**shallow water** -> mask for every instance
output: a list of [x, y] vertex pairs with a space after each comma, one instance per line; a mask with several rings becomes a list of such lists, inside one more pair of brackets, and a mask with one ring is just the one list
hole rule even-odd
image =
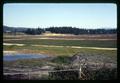
[[4, 61], [11, 61], [25, 59], [32, 59], [43, 58], [47, 58], [48, 56], [47, 55], [37, 54], [5, 54], [3, 58]]

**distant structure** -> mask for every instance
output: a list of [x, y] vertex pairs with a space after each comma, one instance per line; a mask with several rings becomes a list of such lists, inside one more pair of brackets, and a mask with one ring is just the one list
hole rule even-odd
[[4, 32], [6, 33], [10, 33], [12, 32], [8, 30], [6, 31]]
[[49, 31], [44, 32], [47, 34], [51, 34], [51, 32]]

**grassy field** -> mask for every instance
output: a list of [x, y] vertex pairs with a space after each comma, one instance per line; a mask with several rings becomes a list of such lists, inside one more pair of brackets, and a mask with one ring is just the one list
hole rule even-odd
[[[110, 48], [116, 48], [117, 46], [117, 42], [116, 40], [64, 40], [54, 39], [56, 40], [52, 39], [29, 39], [32, 38], [40, 38], [43, 36], [39, 35], [41, 36], [36, 35], [38, 36], [30, 36], [26, 35], [22, 37], [23, 36], [17, 35], [16, 36], [10, 35], [4, 35], [3, 39], [4, 41], [2, 42], [7, 43], [24, 44], [24, 46], [20, 46], [12, 45], [11, 46], [5, 45], [3, 46], [3, 50], [6, 51], [6, 50], [15, 51], [23, 53], [36, 53], [47, 54], [57, 56], [71, 56], [78, 52], [84, 52], [90, 54], [92, 53], [97, 54], [104, 54], [110, 56], [116, 56], [117, 54], [117, 50], [101, 50], [97, 49], [81, 48], [77, 48], [65, 47], [68, 46], [72, 46], [89, 47], [93, 47]], [[36, 46], [32, 46], [34, 45], [46, 45], [51, 46], [49, 45], [60, 46], [64, 46], [62, 47], [52, 47]], [[103, 36], [104, 39], [107, 37], [107, 35], [95, 35], [97, 36], [93, 35], [90, 35], [90, 37], [96, 37], [98, 38]], [[78, 35], [80, 36], [75, 36], [81, 38], [85, 38], [89, 35]], [[112, 38], [116, 35], [108, 35], [109, 36], [108, 37]], [[19, 40], [11, 40], [13, 39], [21, 39]], [[68, 37], [66, 36], [67, 38], [69, 37], [73, 37], [68, 35]], [[7, 39], [12, 39], [10, 40], [5, 40]], [[63, 35], [62, 37], [64, 37]]]
[[[91, 49], [76, 48], [60, 47], [43, 47], [27, 46], [28, 47], [24, 46], [4, 46], [4, 50], [11, 50], [18, 51], [20, 53], [37, 53], [44, 54], [56, 57], [58, 57], [54, 59], [53, 63], [63, 64], [67, 62], [66, 57], [70, 57], [74, 55], [79, 52], [80, 53], [86, 53], [84, 54], [92, 56], [95, 55], [100, 55], [104, 57], [107, 57], [113, 60], [113, 62], [115, 62], [116, 64], [117, 58], [117, 51], [115, 50], [99, 50], [95, 49], [97, 50]], [[11, 67], [26, 66], [34, 67], [36, 66], [47, 65], [47, 61], [45, 60], [33, 59], [29, 59], [31, 60], [21, 60], [13, 61], [9, 62], [9, 61], [4, 62], [4, 66], [10, 67], [13, 66]], [[23, 50], [26, 49], [28, 50]], [[59, 58], [62, 57], [64, 58]], [[13, 65], [10, 65], [11, 64]]]
[[[32, 68], [37, 69], [38, 67], [42, 67], [48, 65], [53, 67], [57, 67], [59, 65], [69, 65], [71, 61], [70, 62], [69, 57], [71, 57], [77, 53], [78, 52], [84, 54], [84, 53], [89, 56], [99, 56], [103, 57], [103, 60], [105, 56], [107, 58], [103, 61], [115, 63], [116, 65], [117, 61], [117, 51], [115, 50], [100, 50], [86, 49], [80, 48], [74, 49], [76, 48], [59, 47], [35, 47], [31, 46], [33, 47], [27, 46], [29, 47], [23, 46], [24, 47], [18, 46], [13, 46], [12, 48], [8, 46], [5, 46], [4, 50], [11, 50], [9, 49], [14, 50], [22, 53], [26, 52], [24, 53], [35, 53], [46, 54], [54, 57], [53, 58], [52, 60], [42, 59], [28, 59], [12, 61], [4, 61], [3, 65], [5, 66], [3, 67], [14, 68], [23, 68], [21, 69], [28, 68]], [[26, 50], [23, 49], [28, 49]]]
[[[28, 59], [12, 61], [4, 61], [3, 63], [4, 67], [7, 67], [9, 69], [20, 68], [25, 69], [23, 68], [34, 69], [38, 69], [42, 67], [47, 66], [55, 67], [63, 65], [69, 65], [71, 64], [71, 60], [68, 59], [72, 57], [72, 56], [78, 53], [84, 54], [88, 56], [95, 57], [95, 61], [97, 58], [97, 60], [101, 57], [102, 57], [101, 59], [107, 63], [108, 62], [117, 64], [117, 50], [98, 49], [92, 49], [90, 48], [92, 47], [105, 48], [116, 48], [117, 46], [117, 41], [113, 39], [112, 41], [111, 38], [107, 40], [94, 40], [94, 38], [90, 40], [87, 40], [87, 36], [85, 35], [86, 39], [85, 37], [86, 40], [72, 40], [72, 38], [68, 39], [70, 40], [64, 40], [69, 38], [67, 37], [63, 39], [38, 39], [42, 37], [40, 36], [27, 36], [23, 38], [24, 37], [19, 37], [19, 35], [15, 36], [7, 35], [10, 37], [3, 37], [3, 43], [13, 44], [14, 45], [3, 45], [3, 51], [15, 51], [17, 53], [29, 53], [49, 55], [52, 58], [40, 59]], [[87, 48], [72, 48], [72, 46], [82, 47], [91, 47]], [[23, 46], [19, 46], [14, 44], [25, 44]], [[84, 36], [80, 36], [79, 39], [82, 38], [84, 38]], [[95, 38], [99, 37], [99, 35], [98, 34]], [[7, 70], [3, 70], [6, 72], [7, 72]], [[96, 56], [100, 56], [99, 58]], [[100, 36], [101, 38], [103, 37], [101, 36]], [[76, 38], [78, 37], [77, 35]], [[56, 37], [51, 37], [54, 38]], [[103, 38], [104, 39], [107, 37]], [[15, 40], [18, 39], [20, 40]]]
[[[7, 45], [4, 45], [3, 48], [4, 51], [16, 51], [22, 53], [35, 53], [46, 54], [52, 56], [73, 56], [75, 54], [79, 52], [82, 53], [90, 54], [94, 54], [98, 55], [99, 54], [106, 56], [107, 56], [114, 59], [115, 60], [117, 60], [117, 50], [103, 50], [97, 49], [81, 48], [77, 48], [65, 47], [68, 46], [72, 46], [89, 47], [93, 47], [110, 48], [116, 48], [117, 46], [117, 42], [116, 40], [67, 40], [55, 39], [56, 40], [52, 39], [30, 39], [33, 38], [40, 38], [43, 36], [30, 36], [26, 35], [22, 37], [23, 36], [17, 35], [16, 36], [10, 35], [5, 35], [3, 40], [5, 41], [2, 42], [6, 43], [25, 44], [24, 46], [10, 45], [11, 46]], [[105, 35], [90, 35], [91, 38], [95, 37], [99, 38], [99, 37], [105, 39], [107, 36]], [[36, 46], [32, 46], [34, 45], [46, 45], [51, 46], [49, 45], [60, 46], [64, 46], [62, 47], [52, 47]], [[75, 36], [76, 38], [78, 37], [79, 39], [82, 38], [87, 38], [87, 35], [78, 35], [80, 36]], [[109, 38], [110, 36], [110, 39], [112, 39], [115, 35], [111, 36], [113, 35], [108, 35]], [[71, 37], [75, 37], [73, 36], [65, 36], [65, 37], [66, 39]], [[13, 39], [21, 39], [19, 40], [11, 40]], [[10, 40], [6, 40], [7, 39], [12, 39]], [[53, 39], [55, 37], [54, 35]], [[64, 36], [60, 36], [63, 37], [64, 37]]]
[[29, 45], [23, 46], [17, 46], [13, 45], [11, 46], [4, 46], [4, 50], [8, 50], [17, 51], [21, 53], [37, 53], [46, 54], [51, 56], [55, 55], [53, 56], [71, 56], [77, 53], [78, 52], [89, 54], [103, 54], [110, 57], [115, 59], [116, 60], [117, 53], [116, 55], [117, 51], [118, 50], [102, 50], [96, 49], [82, 48], [76, 48], [62, 47], [49, 47], [35, 46], [27, 46]]
[[59, 40], [45, 39], [34, 39], [30, 40], [6, 40], [8, 41], [4, 40], [4, 43], [14, 43], [23, 44], [32, 45], [30, 44], [35, 45], [33, 44], [38, 45], [50, 45], [65, 46], [74, 46], [89, 47], [103, 47], [112, 48], [116, 48], [116, 42], [118, 41], [114, 40]]

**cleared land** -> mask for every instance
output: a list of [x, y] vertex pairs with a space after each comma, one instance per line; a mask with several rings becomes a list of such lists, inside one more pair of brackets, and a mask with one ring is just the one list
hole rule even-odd
[[[42, 59], [31, 59], [27, 60], [27, 59], [22, 60], [10, 61], [4, 61], [4, 73], [10, 73], [12, 74], [21, 69], [24, 70], [26, 69], [27, 71], [30, 70], [39, 70], [47, 66], [53, 67], [57, 67], [59, 65], [70, 65], [71, 60], [69, 60], [69, 58], [74, 56], [77, 53], [88, 55], [87, 56], [88, 59], [89, 57], [90, 63], [97, 63], [93, 61], [99, 59], [101, 60], [100, 64], [102, 63], [115, 64], [117, 63], [117, 41], [117, 36], [116, 34], [112, 34], [104, 35], [105, 34], [99, 35], [77, 35], [79, 36], [73, 35], [54, 35], [50, 34], [48, 35], [35, 35], [37, 36], [29, 35], [15, 35], [17, 36], [11, 35], [4, 35], [3, 44], [3, 52], [8, 54], [8, 53], [12, 54], [21, 53], [26, 53], [43, 54], [48, 55], [52, 58]], [[91, 57], [93, 58], [95, 59], [91, 59]], [[14, 70], [9, 70], [12, 69]], [[109, 67], [111, 67], [110, 65]], [[40, 72], [42, 72], [41, 70]], [[13, 73], [11, 73], [12, 71]], [[48, 69], [49, 71], [49, 68]]]
[[[117, 54], [117, 43], [116, 39], [117, 35], [116, 34], [112, 34], [104, 35], [106, 34], [98, 35], [69, 35], [55, 35], [49, 34], [49, 36], [47, 35], [34, 35], [36, 36], [30, 35], [4, 35], [4, 40], [3, 38], [4, 44], [4, 53], [7, 53], [7, 50], [10, 54], [10, 51], [15, 51], [17, 53], [35, 53], [46, 54], [52, 56], [71, 56], [78, 52], [84, 52], [88, 54], [105, 54], [107, 56], [111, 56], [115, 58], [116, 58]], [[47, 39], [44, 39], [45, 38]], [[50, 39], [51, 38], [53, 39]], [[16, 40], [17, 39], [19, 40]], [[85, 40], [82, 40], [83, 39]]]
[[41, 45], [50, 45], [65, 46], [77, 46], [86, 47], [84, 46], [89, 47], [106, 47], [111, 48], [109, 47], [113, 48], [116, 48], [116, 40], [63, 40], [55, 39], [57, 40], [47, 39], [36, 39], [28, 40], [30, 39], [25, 39], [23, 40], [4, 40], [4, 43], [14, 43], [21, 44], [34, 45], [34, 44]]
[[13, 40], [17, 40], [32, 39], [55, 39], [53, 40], [57, 39], [61, 40], [59, 39], [66, 40], [116, 40], [117, 39], [117, 35], [115, 34], [102, 34], [98, 35], [100, 34], [92, 35], [87, 34], [89, 35], [76, 35], [66, 34], [68, 35], [64, 34], [53, 34], [55, 35], [51, 34], [44, 34], [42, 35], [4, 35], [4, 40], [11, 40], [9, 39]]

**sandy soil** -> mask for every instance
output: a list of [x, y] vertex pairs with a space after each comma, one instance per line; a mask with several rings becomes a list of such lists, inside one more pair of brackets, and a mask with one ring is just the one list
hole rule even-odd
[[63, 34], [56, 34], [58, 35], [54, 34], [50, 34], [46, 35], [15, 35], [17, 36], [9, 35], [4, 35], [4, 40], [7, 40], [5, 41], [10, 40], [24, 40], [29, 39], [27, 40], [36, 39], [51, 39], [56, 40], [54, 39], [65, 40], [117, 40], [117, 34], [103, 34], [89, 35], [86, 34], [82, 35], [73, 35], [67, 34], [69, 35]]
[[8, 46], [13, 45], [20, 46], [24, 46], [24, 44], [17, 44], [13, 43], [15, 44], [9, 43], [3, 43], [3, 45], [10, 45]]
[[19, 52], [16, 51], [3, 51], [4, 54], [15, 54]]

